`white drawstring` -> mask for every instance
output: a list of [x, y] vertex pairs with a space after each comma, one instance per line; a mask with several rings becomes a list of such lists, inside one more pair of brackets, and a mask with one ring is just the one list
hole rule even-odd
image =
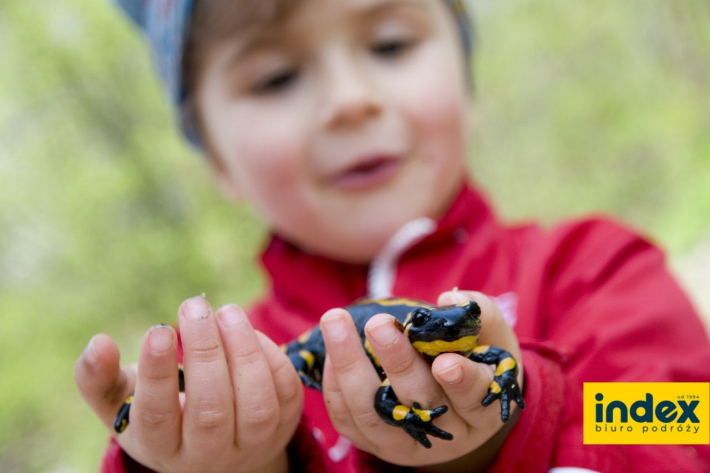
[[384, 298], [391, 297], [394, 284], [397, 263], [400, 257], [406, 250], [425, 237], [435, 231], [436, 223], [431, 219], [424, 217], [409, 222], [400, 228], [391, 238], [382, 250], [376, 255], [371, 264], [368, 273], [368, 297], [373, 298]]

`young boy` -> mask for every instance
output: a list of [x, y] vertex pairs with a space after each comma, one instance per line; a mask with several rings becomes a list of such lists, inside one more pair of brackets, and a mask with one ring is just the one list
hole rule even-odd
[[[708, 381], [710, 346], [698, 317], [665, 269], [661, 252], [622, 226], [600, 218], [568, 223], [548, 232], [534, 225], [511, 228], [500, 225], [482, 196], [466, 179], [465, 161], [470, 120], [470, 29], [461, 2], [442, 0], [198, 0], [120, 0], [124, 8], [148, 32], [164, 80], [180, 111], [183, 130], [204, 152], [220, 187], [231, 197], [250, 200], [274, 232], [261, 259], [271, 279], [267, 294], [246, 312], [231, 304], [214, 313], [202, 296], [186, 300], [179, 309], [180, 344], [172, 327], [156, 326], [147, 332], [137, 367], [120, 368], [117, 346], [106, 335], [95, 336], [76, 364], [76, 381], [85, 400], [109, 428], [125, 397], [135, 390], [130, 427], [113, 440], [103, 464], [104, 471], [391, 471], [396, 464], [424, 471], [574, 471], [687, 471], [710, 469], [708, 449], [685, 446], [583, 446], [581, 389], [584, 381]], [[367, 338], [403, 405], [450, 406], [436, 425], [454, 435], [451, 441], [433, 439], [429, 450], [380, 420], [372, 406], [379, 382], [344, 306], [365, 295], [411, 297], [442, 305], [474, 300], [482, 307], [481, 343], [504, 347], [518, 360], [527, 408], [522, 412], [514, 405], [510, 421], [503, 425], [498, 404], [480, 405], [494, 376], [491, 368], [454, 354], [441, 355], [429, 366], [386, 314], [377, 315], [366, 325]], [[302, 388], [292, 365], [275, 344], [288, 342], [320, 322], [328, 352], [322, 394]], [[185, 396], [178, 395], [178, 358], [185, 364]]]

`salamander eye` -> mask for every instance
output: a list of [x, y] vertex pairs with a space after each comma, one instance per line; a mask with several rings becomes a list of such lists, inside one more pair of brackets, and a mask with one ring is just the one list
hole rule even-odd
[[412, 318], [411, 318], [413, 326], [417, 327], [425, 324], [429, 318], [429, 312], [425, 309], [419, 308], [412, 311]]

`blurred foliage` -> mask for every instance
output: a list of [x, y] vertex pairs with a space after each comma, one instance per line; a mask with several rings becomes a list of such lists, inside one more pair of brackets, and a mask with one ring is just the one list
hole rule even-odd
[[687, 249], [710, 224], [710, 38], [710, 4], [701, 0], [662, 2], [562, 1], [540, 2], [476, 0], [480, 29], [480, 47], [477, 65], [479, 122], [473, 172], [488, 188], [506, 217], [533, 215], [551, 223], [563, 216], [602, 209], [644, 229], [673, 252]]
[[[80, 400], [72, 380], [73, 362], [94, 333], [107, 332], [120, 344], [126, 362], [135, 361], [143, 332], [151, 324], [173, 321], [180, 301], [204, 291], [215, 306], [228, 302], [247, 303], [263, 288], [263, 276], [254, 262], [267, 232], [249, 208], [225, 202], [214, 188], [208, 170], [180, 138], [140, 36], [109, 3], [92, 0], [3, 0], [0, 4], [0, 376], [0, 471], [95, 471], [107, 439], [103, 428]], [[710, 223], [710, 99], [710, 5], [703, 0], [676, 0], [672, 2], [551, 0], [546, 2], [475, 0], [479, 43], [476, 71], [477, 126], [472, 161], [473, 175], [491, 195], [506, 219], [540, 218], [549, 223], [566, 216], [599, 210], [614, 214], [645, 230], [674, 254], [691, 247]]]

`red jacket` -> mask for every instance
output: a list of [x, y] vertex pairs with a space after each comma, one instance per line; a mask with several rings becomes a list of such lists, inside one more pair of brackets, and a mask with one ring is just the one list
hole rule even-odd
[[[669, 381], [706, 382], [710, 380], [710, 346], [703, 326], [689, 302], [665, 268], [663, 254], [650, 243], [617, 223], [601, 218], [570, 222], [548, 231], [536, 225], [504, 227], [496, 219], [479, 193], [466, 186], [432, 233], [410, 246], [397, 258], [391, 294], [435, 302], [440, 293], [456, 287], [493, 295], [520, 340], [525, 374], [525, 396], [527, 407], [507, 438], [491, 471], [545, 472], [555, 467], [577, 467], [597, 471], [710, 471], [710, 447], [666, 445], [610, 446], [582, 445], [582, 382], [615, 381]], [[368, 267], [338, 262], [306, 253], [277, 237], [272, 238], [261, 259], [272, 281], [267, 295], [248, 311], [252, 324], [278, 343], [286, 343], [313, 326], [327, 309], [344, 306], [367, 294]], [[339, 436], [330, 423], [320, 393], [307, 389], [304, 416], [288, 452], [293, 463], [306, 471], [392, 471], [392, 467], [350, 447], [347, 440]], [[113, 440], [104, 459], [103, 472], [139, 471]]]

